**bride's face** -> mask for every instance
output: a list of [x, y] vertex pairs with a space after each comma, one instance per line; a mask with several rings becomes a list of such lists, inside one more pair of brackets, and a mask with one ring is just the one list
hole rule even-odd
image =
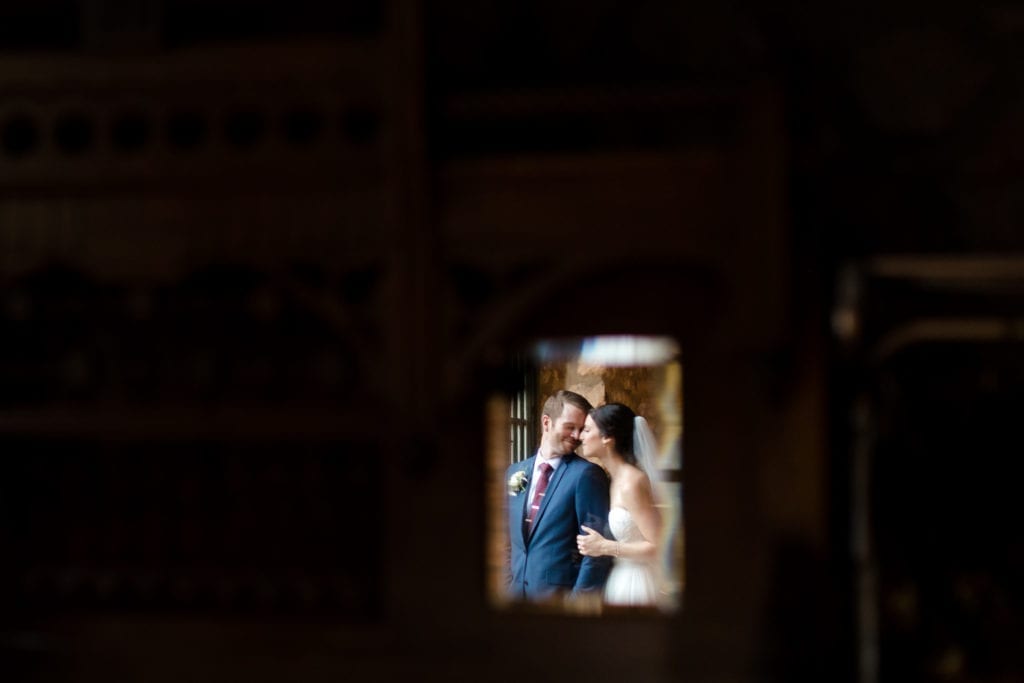
[[581, 434], [581, 453], [583, 457], [594, 462], [599, 460], [604, 448], [604, 442], [599, 430], [590, 416], [587, 416]]

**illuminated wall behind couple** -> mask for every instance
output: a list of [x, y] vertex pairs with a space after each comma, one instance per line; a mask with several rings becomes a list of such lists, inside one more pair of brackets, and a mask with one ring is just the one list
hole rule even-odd
[[[558, 365], [541, 366], [539, 373], [538, 394], [541, 401], [561, 388], [569, 389], [586, 397], [595, 407], [612, 402], [622, 403], [632, 408], [636, 414], [645, 416], [657, 436], [666, 443], [677, 437], [681, 438], [682, 422], [682, 405], [678, 397], [682, 396], [683, 370], [679, 363], [662, 366], [636, 367], [618, 367], [591, 365], [577, 361]], [[679, 422], [664, 419], [664, 413], [673, 410], [679, 415]]]

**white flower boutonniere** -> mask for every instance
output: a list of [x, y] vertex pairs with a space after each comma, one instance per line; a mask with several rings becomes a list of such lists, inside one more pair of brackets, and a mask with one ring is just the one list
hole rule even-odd
[[528, 479], [525, 471], [516, 471], [511, 477], [508, 482], [508, 492], [510, 496], [515, 496], [527, 489]]

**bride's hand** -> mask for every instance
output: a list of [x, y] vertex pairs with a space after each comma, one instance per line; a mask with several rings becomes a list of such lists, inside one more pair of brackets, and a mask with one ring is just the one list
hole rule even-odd
[[581, 528], [585, 533], [577, 536], [577, 543], [580, 554], [584, 556], [590, 556], [597, 557], [603, 554], [600, 550], [601, 545], [606, 539], [599, 533], [593, 529], [581, 524]]

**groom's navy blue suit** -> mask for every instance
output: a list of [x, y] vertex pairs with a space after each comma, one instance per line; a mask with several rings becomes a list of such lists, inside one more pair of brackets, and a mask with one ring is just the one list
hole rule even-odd
[[[508, 498], [508, 528], [510, 543], [510, 556], [508, 581], [510, 597], [519, 600], [541, 601], [561, 593], [577, 593], [602, 590], [611, 566], [611, 557], [581, 557], [578, 551], [576, 538], [584, 524], [606, 534], [609, 505], [608, 477], [601, 468], [571, 453], [562, 457], [561, 462], [552, 474], [544, 496], [530, 530], [524, 523], [529, 507], [529, 489]], [[512, 465], [506, 472], [506, 483], [516, 472], [523, 471], [528, 478], [532, 476], [536, 456]]]

